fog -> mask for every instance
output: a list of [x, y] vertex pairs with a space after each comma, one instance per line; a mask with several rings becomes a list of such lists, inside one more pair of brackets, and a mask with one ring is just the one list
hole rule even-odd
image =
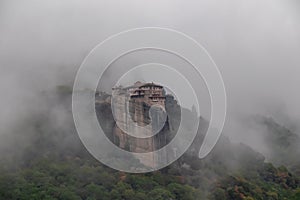
[[[44, 1], [32, 0], [24, 1], [0, 0], [0, 90], [1, 94], [0, 107], [0, 137], [11, 132], [11, 128], [28, 116], [36, 112], [42, 112], [39, 92], [48, 90], [58, 85], [73, 83], [76, 72], [84, 58], [92, 48], [111, 35], [127, 29], [152, 26], [170, 28], [183, 32], [194, 38], [205, 47], [212, 57], [221, 71], [227, 92], [228, 104], [228, 112], [224, 132], [234, 140], [257, 145], [262, 140], [243, 135], [244, 126], [240, 122], [240, 118], [246, 115], [261, 114], [274, 117], [277, 121], [289, 127], [296, 132], [300, 129], [297, 124], [300, 119], [299, 101], [300, 69], [300, 5], [297, 0], [229, 0], [219, 1], [215, 0], [179, 1], [170, 0], [164, 1], [152, 1], [138, 0], [128, 1], [114, 0], [110, 1], [48, 0]], [[55, 116], [64, 116], [63, 111], [55, 112]]]

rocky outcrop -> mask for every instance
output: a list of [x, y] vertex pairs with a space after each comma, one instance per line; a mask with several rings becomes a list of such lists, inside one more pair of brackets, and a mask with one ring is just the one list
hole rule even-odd
[[[104, 102], [96, 99], [96, 109], [98, 118], [101, 126], [109, 139], [116, 145], [125, 150], [132, 152], [141, 153], [152, 152], [161, 148], [166, 145], [171, 138], [171, 132], [168, 117], [162, 127], [158, 122], [164, 119], [165, 113], [165, 109], [151, 110], [150, 113], [151, 106], [145, 102], [132, 100], [128, 99], [129, 97], [125, 95], [119, 95], [113, 98], [113, 106], [106, 98]], [[153, 153], [151, 153], [146, 156], [139, 156], [140, 162], [146, 166], [153, 167], [159, 161]], [[133, 135], [146, 135], [150, 134], [151, 137], [143, 138], [134, 137]], [[154, 130], [161, 130], [153, 136], [152, 135]], [[140, 131], [142, 127], [143, 132]], [[141, 128], [137, 128], [138, 125]]]

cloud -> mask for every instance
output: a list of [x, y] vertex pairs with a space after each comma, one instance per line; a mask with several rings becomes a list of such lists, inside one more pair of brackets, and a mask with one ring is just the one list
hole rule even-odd
[[[240, 129], [234, 126], [242, 115], [257, 113], [277, 115], [284, 123], [290, 119], [300, 120], [299, 105], [300, 96], [298, 90], [300, 83], [299, 75], [300, 51], [300, 18], [298, 13], [300, 6], [297, 1], [268, 0], [264, 1], [259, 0], [249, 1], [241, 0], [211, 1], [205, 0], [187, 2], [170, 0], [164, 1], [147, 1], [143, 0], [125, 1], [118, 0], [112, 1], [47, 0], [43, 1], [31, 0], [22, 2], [18, 1], [5, 0], [0, 2], [0, 65], [1, 69], [0, 78], [0, 90], [1, 94], [0, 107], [1, 132], [7, 132], [12, 125], [34, 110], [38, 110], [38, 92], [52, 88], [56, 85], [73, 83], [76, 71], [84, 58], [92, 48], [109, 36], [127, 29], [148, 26], [155, 26], [171, 28], [181, 31], [193, 37], [207, 49], [221, 70], [227, 91], [228, 103], [228, 118], [225, 128], [226, 132], [233, 134], [241, 134]], [[272, 111], [278, 109], [278, 105], [283, 105], [286, 117], [281, 117]]]

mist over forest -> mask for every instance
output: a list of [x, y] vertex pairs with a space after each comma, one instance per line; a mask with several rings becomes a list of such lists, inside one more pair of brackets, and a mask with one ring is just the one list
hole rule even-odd
[[[300, 149], [299, 104], [300, 96], [298, 92], [300, 68], [300, 33], [300, 4], [295, 0], [215, 1], [202, 0], [195, 2], [171, 1], [154, 2], [140, 1], [63, 1], [53, 0], [39, 1], [31, 0], [22, 2], [7, 0], [1, 0], [0, 5], [0, 90], [1, 94], [0, 107], [0, 199], [161, 199], [300, 199], [300, 193]], [[227, 96], [227, 115], [224, 129], [221, 137], [213, 151], [204, 160], [197, 159], [189, 151], [172, 165], [157, 172], [139, 175], [121, 173], [108, 168], [92, 157], [80, 141], [74, 125], [71, 106], [72, 89], [77, 70], [92, 48], [113, 34], [136, 27], [164, 27], [182, 31], [195, 39], [205, 47], [219, 68], [224, 80]], [[107, 71], [99, 87], [107, 92], [112, 88], [118, 67], [140, 64], [143, 60], [135, 58], [139, 56], [158, 56], [154, 53], [133, 56], [115, 63], [111, 71]], [[204, 106], [209, 102], [205, 98], [202, 102]], [[143, 78], [142, 74], [136, 74], [137, 78]], [[196, 139], [194, 147], [200, 145]]]

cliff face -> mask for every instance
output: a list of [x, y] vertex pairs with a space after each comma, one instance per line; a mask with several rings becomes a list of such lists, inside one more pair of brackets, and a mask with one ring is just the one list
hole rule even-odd
[[[118, 91], [111, 96], [105, 96], [105, 101], [101, 100], [102, 96], [96, 96], [96, 109], [98, 118], [101, 126], [109, 139], [116, 145], [125, 150], [132, 152], [141, 153], [152, 152], [159, 149], [167, 144], [171, 138], [171, 132], [170, 127], [173, 127], [175, 131], [176, 126], [170, 126], [170, 121], [166, 116], [166, 109], [164, 102], [159, 104], [159, 107], [150, 108], [157, 103], [152, 103], [141, 98], [137, 99], [132, 99], [128, 93], [123, 93], [123, 89], [122, 92]], [[146, 166], [152, 167], [156, 165], [160, 158], [155, 157], [155, 154], [151, 153], [146, 156], [139, 156], [140, 162]], [[144, 136], [142, 138], [138, 136]]]

